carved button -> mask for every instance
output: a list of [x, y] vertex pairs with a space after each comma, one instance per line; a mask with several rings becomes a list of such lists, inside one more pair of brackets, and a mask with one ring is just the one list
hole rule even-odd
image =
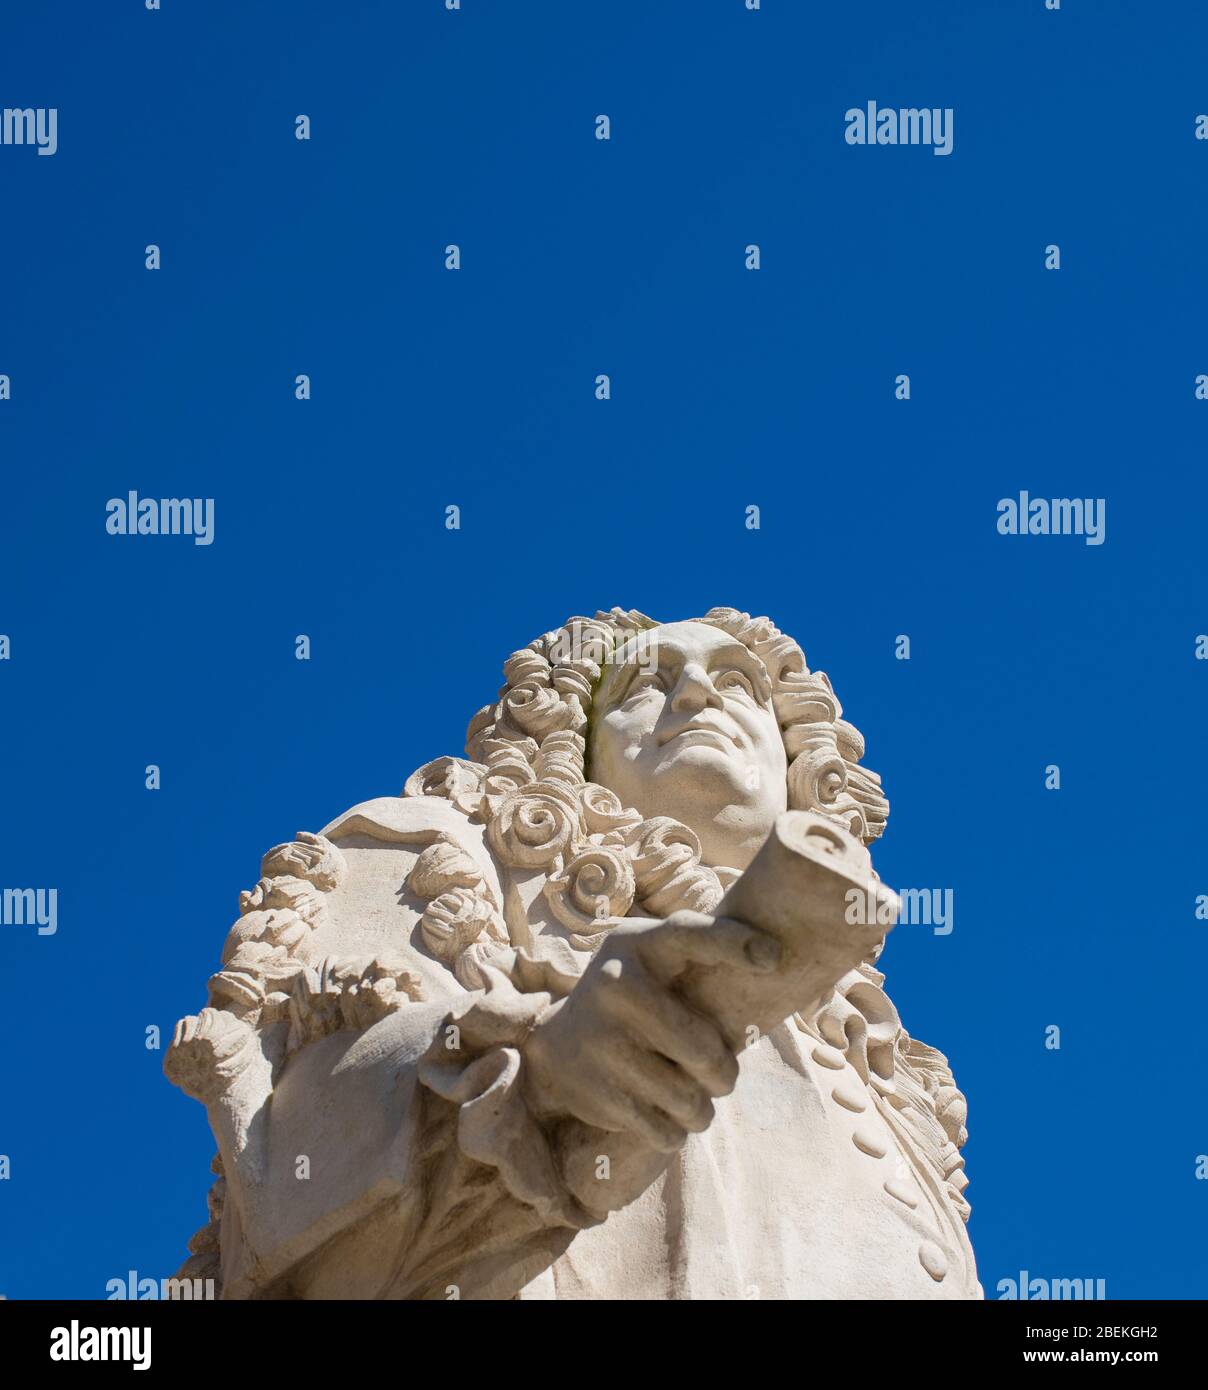
[[862, 1094], [853, 1088], [840, 1084], [832, 1089], [832, 1097], [838, 1104], [851, 1111], [859, 1113], [867, 1109], [867, 1100]]
[[910, 1189], [903, 1179], [893, 1178], [886, 1181], [883, 1185], [885, 1190], [888, 1194], [912, 1209], [916, 1208], [918, 1204], [918, 1198]]
[[846, 1060], [843, 1054], [836, 1049], [824, 1043], [818, 1043], [812, 1051], [813, 1060], [822, 1066], [836, 1070], [842, 1070], [846, 1064]]
[[852, 1135], [852, 1140], [856, 1147], [873, 1158], [883, 1158], [888, 1151], [887, 1145], [880, 1135], [868, 1128], [857, 1128]]
[[925, 1241], [920, 1245], [918, 1253], [920, 1261], [926, 1271], [934, 1281], [939, 1282], [943, 1280], [947, 1272], [948, 1267], [946, 1257], [939, 1247], [930, 1242]]

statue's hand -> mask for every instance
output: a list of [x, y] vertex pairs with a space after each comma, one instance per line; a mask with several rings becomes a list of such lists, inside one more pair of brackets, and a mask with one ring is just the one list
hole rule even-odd
[[713, 1099], [732, 1092], [738, 1077], [737, 1059], [713, 1019], [689, 1006], [677, 992], [676, 982], [691, 966], [723, 966], [764, 974], [777, 968], [781, 946], [765, 933], [737, 921], [679, 911], [664, 921], [632, 920], [613, 930], [571, 993], [538, 1021], [525, 1046], [526, 1091], [530, 1107], [539, 1120], [571, 1116], [594, 1128], [632, 1136], [644, 1147], [667, 1155], [682, 1146], [689, 1132], [705, 1131], [713, 1117]]

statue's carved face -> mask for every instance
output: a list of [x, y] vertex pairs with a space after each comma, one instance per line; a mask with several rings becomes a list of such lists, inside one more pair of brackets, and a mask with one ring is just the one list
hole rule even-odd
[[684, 622], [661, 625], [635, 637], [606, 670], [593, 705], [590, 735], [590, 776], [647, 818], [667, 815], [689, 826], [701, 839], [703, 863], [745, 869], [787, 803], [785, 747], [772, 705], [770, 681], [761, 661], [742, 642], [707, 624]]

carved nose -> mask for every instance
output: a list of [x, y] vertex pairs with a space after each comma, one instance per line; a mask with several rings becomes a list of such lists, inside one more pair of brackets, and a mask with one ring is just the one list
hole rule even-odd
[[693, 713], [708, 707], [723, 708], [723, 703], [708, 674], [703, 667], [695, 663], [687, 663], [684, 668], [671, 701], [671, 708], [676, 712]]

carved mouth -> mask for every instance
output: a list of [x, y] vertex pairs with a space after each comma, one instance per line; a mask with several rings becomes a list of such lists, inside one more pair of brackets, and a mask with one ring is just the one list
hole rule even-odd
[[717, 748], [722, 751], [731, 752], [739, 745], [737, 739], [711, 727], [690, 725], [680, 730], [661, 736], [658, 743], [662, 748], [673, 742], [684, 744], [695, 743]]

